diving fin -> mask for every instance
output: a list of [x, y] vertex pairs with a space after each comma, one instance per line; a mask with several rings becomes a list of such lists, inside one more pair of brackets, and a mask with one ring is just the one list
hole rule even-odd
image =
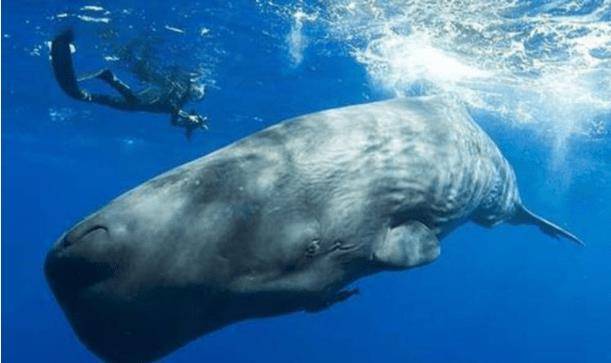
[[571, 241], [580, 245], [585, 246], [585, 243], [573, 234], [551, 222], [535, 214], [522, 205], [520, 205], [517, 209], [513, 219], [510, 222], [514, 224], [528, 224], [537, 226], [541, 231], [550, 236], [557, 239], [563, 237]]
[[54, 75], [62, 90], [71, 97], [80, 100], [86, 100], [88, 96], [86, 92], [82, 91], [79, 87], [75, 74], [70, 47], [73, 40], [73, 30], [67, 30], [56, 37], [51, 44], [51, 61]]

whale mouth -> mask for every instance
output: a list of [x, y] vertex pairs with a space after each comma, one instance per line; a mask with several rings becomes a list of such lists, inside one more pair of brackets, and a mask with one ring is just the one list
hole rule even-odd
[[110, 278], [114, 273], [111, 265], [93, 258], [88, 254], [89, 245], [100, 239], [105, 239], [108, 235], [108, 228], [101, 225], [95, 225], [83, 231], [73, 231], [62, 236], [47, 255], [44, 266], [45, 275], [50, 286], [61, 305], [70, 304], [86, 289]]
[[54, 250], [47, 255], [44, 268], [46, 277], [53, 291], [60, 303], [69, 303], [75, 299], [80, 292], [109, 278], [112, 274], [112, 269], [107, 265], [90, 261], [83, 257], [68, 255], [64, 255]]

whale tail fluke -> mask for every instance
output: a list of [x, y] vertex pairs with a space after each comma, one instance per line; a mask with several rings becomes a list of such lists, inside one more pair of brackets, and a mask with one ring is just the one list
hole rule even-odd
[[573, 234], [551, 222], [535, 214], [522, 205], [520, 205], [517, 209], [513, 219], [512, 218], [511, 223], [518, 224], [528, 224], [537, 226], [544, 233], [554, 238], [558, 238], [563, 237], [580, 245], [585, 246], [585, 243]]

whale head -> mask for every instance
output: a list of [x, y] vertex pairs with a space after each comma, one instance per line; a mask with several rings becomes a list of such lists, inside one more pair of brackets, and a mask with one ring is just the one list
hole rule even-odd
[[[185, 228], [190, 224], [195, 224], [200, 216], [183, 196], [188, 190], [188, 180], [180, 180], [179, 175], [169, 175], [126, 194], [76, 225], [59, 238], [47, 255], [45, 266], [45, 273], [50, 286], [80, 340], [92, 351], [105, 360], [121, 362], [149, 361], [157, 358], [201, 334], [236, 318], [220, 308], [228, 298], [228, 293], [213, 290], [213, 281], [206, 280], [204, 262], [197, 264], [197, 259], [213, 246], [204, 240], [198, 245], [192, 237], [198, 228]], [[208, 275], [209, 280], [213, 280], [216, 276]]]
[[[318, 223], [306, 206], [299, 208], [281, 205], [286, 198], [258, 198], [251, 185], [228, 167], [220, 174], [214, 165], [204, 168], [193, 166], [183, 167], [150, 181], [118, 198], [69, 230], [56, 242], [48, 254], [45, 265], [45, 273], [50, 286], [80, 340], [97, 355], [108, 361], [148, 361], [161, 357], [203, 334], [243, 319], [275, 315], [324, 305], [325, 295], [335, 293], [345, 282], [346, 257], [352, 247], [321, 237]], [[282, 193], [281, 186], [275, 192]]]

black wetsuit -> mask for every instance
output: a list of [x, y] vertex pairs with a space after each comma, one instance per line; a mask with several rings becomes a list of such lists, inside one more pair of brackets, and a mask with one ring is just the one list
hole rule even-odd
[[[62, 33], [53, 40], [51, 47], [51, 59], [54, 75], [62, 90], [71, 97], [81, 101], [97, 103], [121, 110], [130, 111], [141, 111], [155, 113], [170, 114], [172, 125], [186, 127], [188, 137], [194, 129], [205, 126], [203, 117], [185, 112], [181, 108], [188, 100], [188, 90], [177, 85], [176, 89], [172, 89], [160, 91], [153, 88], [149, 88], [136, 93], [128, 86], [120, 80], [109, 70], [103, 70], [87, 77], [85, 79], [97, 78], [105, 82], [117, 91], [121, 96], [90, 93], [79, 87], [72, 60], [70, 45], [73, 40], [73, 32], [69, 30]], [[200, 122], [191, 122], [188, 116], [197, 116]]]

